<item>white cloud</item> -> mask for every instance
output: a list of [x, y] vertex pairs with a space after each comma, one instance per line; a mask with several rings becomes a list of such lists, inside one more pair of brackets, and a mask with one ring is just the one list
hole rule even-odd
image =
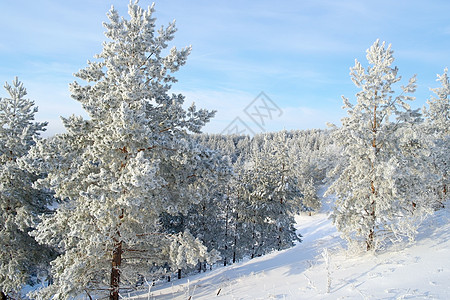
[[282, 106], [282, 104], [276, 103], [280, 108], [282, 112], [281, 116], [273, 115], [272, 119], [266, 118], [264, 127], [262, 130], [243, 110], [258, 96], [259, 92], [255, 95], [249, 94], [248, 92], [227, 90], [222, 91], [212, 90], [203, 90], [201, 91], [177, 91], [186, 96], [186, 103], [189, 104], [194, 100], [198, 108], [202, 108], [213, 109], [218, 111], [215, 118], [208, 124], [204, 127], [203, 132], [214, 133], [220, 133], [232, 122], [238, 117], [243, 122], [255, 133], [266, 131], [275, 131], [285, 129], [289, 130], [300, 129], [326, 128], [326, 122], [339, 123], [344, 114], [343, 111], [328, 110], [320, 109], [304, 106], [295, 107], [291, 106]]
[[[355, 0], [345, 1], [325, 0], [285, 1], [277, 3], [268, 0], [254, 1], [196, 1], [172, 0], [156, 3], [157, 26], [176, 18], [179, 29], [173, 42], [178, 46], [193, 45], [193, 53], [180, 73], [174, 75], [181, 80], [174, 87], [187, 96], [186, 102], [196, 101], [198, 106], [219, 110], [216, 117], [204, 130], [219, 132], [238, 116], [246, 117], [242, 110], [263, 89], [284, 111], [284, 115], [271, 123], [272, 128], [302, 128], [323, 127], [326, 121], [339, 122], [341, 110], [340, 95], [355, 96], [348, 73], [356, 57], [365, 65], [365, 51], [377, 37], [392, 43], [401, 74], [406, 78], [418, 72], [419, 88], [425, 90], [417, 99], [424, 102], [429, 86], [435, 85], [435, 75], [450, 65], [448, 53], [449, 45], [448, 9], [450, 2], [441, 0], [430, 2], [411, 0], [407, 4], [383, 0], [370, 2]], [[101, 23], [107, 20], [106, 13], [110, 7], [108, 2], [43, 0], [30, 2], [24, 5], [16, 1], [0, 1], [0, 26], [6, 29], [0, 32], [0, 81], [11, 80], [16, 74], [22, 80], [40, 108], [39, 115], [44, 115], [58, 131], [58, 116], [83, 113], [80, 104], [70, 98], [67, 84], [74, 80], [72, 74], [85, 66], [85, 62], [101, 49], [101, 41], [105, 40]], [[111, 0], [125, 18], [127, 1]], [[151, 2], [141, 1], [141, 6], [147, 6]]]

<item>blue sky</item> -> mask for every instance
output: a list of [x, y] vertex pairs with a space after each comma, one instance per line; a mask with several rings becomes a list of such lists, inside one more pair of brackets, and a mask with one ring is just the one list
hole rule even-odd
[[[366, 65], [365, 52], [377, 38], [392, 44], [396, 64], [405, 84], [414, 73], [419, 77], [414, 107], [422, 107], [431, 93], [428, 88], [438, 86], [435, 75], [450, 65], [450, 1], [381, 0], [373, 1], [354, 0], [348, 1], [325, 0], [295, 1], [249, 1], [165, 0], [157, 2], [155, 16], [159, 25], [166, 25], [175, 18], [178, 30], [173, 45], [180, 47], [192, 45], [193, 49], [187, 63], [177, 75], [179, 82], [173, 86], [173, 91], [183, 93], [188, 103], [195, 102], [198, 107], [218, 110], [216, 117], [204, 128], [205, 132], [221, 133], [233, 120], [238, 120], [254, 132], [294, 129], [326, 128], [326, 121], [338, 124], [343, 116], [341, 94], [353, 100], [357, 91], [350, 79], [349, 68], [354, 65], [355, 58]], [[58, 117], [84, 113], [79, 103], [70, 98], [68, 84], [76, 79], [72, 74], [86, 66], [86, 61], [101, 51], [101, 44], [104, 39], [102, 22], [107, 21], [106, 13], [113, 4], [123, 16], [127, 15], [127, 0], [64, 0], [18, 0], [0, 2], [0, 82], [11, 82], [15, 75], [25, 84], [30, 98], [40, 107], [36, 119], [50, 121], [46, 135], [64, 131]], [[260, 93], [264, 93], [281, 112], [266, 118], [263, 126], [259, 126], [244, 112]], [[152, 2], [141, 0], [140, 5], [146, 7]], [[0, 90], [0, 96], [6, 96], [6, 91]]]

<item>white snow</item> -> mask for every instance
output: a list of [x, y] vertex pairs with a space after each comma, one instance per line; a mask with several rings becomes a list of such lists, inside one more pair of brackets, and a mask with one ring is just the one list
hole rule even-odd
[[[340, 237], [325, 211], [312, 216], [302, 215], [297, 217], [297, 229], [303, 236], [303, 241], [292, 248], [211, 271], [168, 283], [159, 284], [151, 288], [151, 292], [138, 295], [121, 295], [133, 299], [181, 299], [185, 300], [216, 299], [450, 299], [450, 208], [438, 212], [420, 227], [416, 242], [412, 244], [405, 244], [381, 253], [352, 254], [345, 250], [345, 242]], [[324, 263], [325, 251], [329, 252], [329, 264]]]

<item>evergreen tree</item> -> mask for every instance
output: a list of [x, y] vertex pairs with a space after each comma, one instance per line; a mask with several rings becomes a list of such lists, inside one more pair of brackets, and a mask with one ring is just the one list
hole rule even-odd
[[228, 220], [229, 236], [227, 247], [230, 251], [229, 254], [223, 257], [230, 257], [230, 262], [234, 263], [240, 260], [250, 253], [250, 248], [247, 244], [251, 243], [247, 237], [251, 236], [250, 229], [246, 221], [248, 202], [246, 183], [246, 167], [241, 162], [237, 162], [233, 165], [234, 175], [229, 182], [227, 189]]
[[370, 65], [365, 69], [357, 60], [351, 71], [352, 81], [362, 90], [356, 94], [356, 104], [351, 104], [347, 98], [343, 97], [348, 116], [342, 119], [342, 126], [335, 131], [334, 137], [343, 147], [344, 154], [347, 158], [347, 166], [338, 166], [342, 171], [327, 192], [336, 194], [337, 198], [333, 215], [334, 222], [345, 238], [351, 242], [363, 243], [368, 251], [375, 249], [387, 238], [395, 240], [405, 236], [413, 238], [415, 231], [415, 222], [427, 209], [423, 204], [414, 202], [417, 190], [424, 186], [419, 184], [416, 188], [411, 188], [418, 172], [413, 171], [415, 163], [423, 158], [419, 155], [415, 157], [411, 155], [405, 160], [398, 137], [401, 129], [403, 134], [412, 132], [411, 128], [421, 120], [419, 112], [411, 109], [407, 102], [415, 98], [409, 94], [415, 92], [415, 77], [411, 78], [406, 86], [401, 86], [402, 94], [394, 96], [393, 86], [401, 80], [397, 75], [399, 69], [390, 67], [394, 61], [393, 52], [390, 45], [386, 47], [385, 42], [381, 43], [377, 40], [367, 51], [367, 59]]
[[320, 209], [321, 205], [319, 197], [317, 195], [317, 190], [314, 184], [313, 178], [311, 177], [308, 181], [304, 180], [301, 184], [302, 190], [304, 197], [302, 203], [302, 211], [308, 211], [311, 216], [311, 211], [317, 211]]
[[238, 211], [244, 223], [242, 228], [246, 229], [240, 238], [245, 237], [251, 257], [259, 256], [274, 250], [280, 250], [293, 246], [293, 241], [301, 241], [296, 233], [294, 215], [300, 211], [302, 195], [299, 190], [297, 181], [291, 170], [288, 159], [288, 146], [286, 132], [281, 132], [274, 135], [273, 141], [267, 135], [257, 138], [253, 145], [253, 151], [249, 165], [244, 170], [241, 176], [243, 191], [242, 189], [243, 200]]
[[[214, 250], [226, 255], [224, 251], [227, 243], [226, 239], [227, 233], [227, 203], [226, 194], [224, 194], [225, 187], [221, 186], [220, 190], [217, 189], [218, 186], [211, 186], [211, 191], [216, 191], [204, 197], [197, 203], [192, 206], [185, 217], [185, 225], [189, 232], [203, 243], [207, 248], [210, 251]], [[217, 185], [223, 185], [219, 180]], [[225, 259], [227, 258], [221, 255]], [[202, 264], [204, 261], [200, 261]]]
[[448, 75], [448, 71], [447, 67], [442, 75], [437, 74], [437, 81], [441, 83], [441, 87], [431, 89], [436, 96], [431, 97], [427, 102], [429, 109], [425, 111], [425, 115], [428, 119], [428, 122], [432, 124], [435, 132], [440, 138], [448, 136], [450, 133], [450, 101], [449, 97], [450, 93], [450, 83]]
[[[204, 179], [207, 183], [207, 187], [198, 192], [203, 193], [199, 197], [199, 201], [192, 204], [189, 208], [186, 213], [173, 216], [168, 214], [164, 214], [162, 220], [166, 231], [173, 233], [179, 233], [187, 230], [192, 236], [201, 241], [208, 251], [220, 252], [221, 256], [223, 254], [226, 247], [227, 223], [227, 210], [228, 208], [226, 190], [226, 185], [229, 181], [231, 173], [231, 168], [227, 157], [222, 157], [218, 151], [213, 151], [205, 148], [204, 153], [205, 157], [203, 161], [206, 164], [215, 164], [214, 168], [215, 173]], [[206, 261], [199, 259], [200, 269]]]
[[196, 110], [194, 104], [186, 110], [183, 108], [184, 96], [169, 93], [171, 86], [176, 80], [172, 74], [185, 64], [190, 48], [166, 50], [176, 31], [174, 23], [156, 30], [153, 5], [146, 10], [131, 2], [128, 7], [129, 19], [121, 18], [113, 7], [108, 14], [109, 23], [105, 24], [108, 41], [103, 44], [103, 51], [96, 56], [96, 62], [88, 61], [88, 66], [77, 73], [77, 77], [88, 82], [84, 86], [75, 81], [70, 86], [72, 97], [81, 103], [90, 119], [73, 116], [63, 120], [67, 132], [37, 143], [30, 152], [26, 164], [32, 169], [46, 172], [49, 176], [39, 181], [40, 186], [51, 188], [65, 202], [59, 206], [55, 215], [44, 219], [35, 233], [36, 240], [54, 246], [63, 253], [52, 263], [53, 284], [37, 293], [39, 298], [67, 299], [85, 292], [108, 290], [110, 299], [118, 299], [120, 291], [133, 288], [138, 277], [147, 274], [151, 267], [163, 265], [170, 260], [170, 246], [175, 236], [162, 231], [160, 218], [163, 213], [175, 215], [186, 212], [192, 204], [199, 201], [210, 180], [215, 178], [215, 163], [205, 164], [204, 151], [189, 138], [188, 131], [198, 133], [202, 127], [215, 113], [204, 110]]
[[187, 228], [183, 233], [178, 233], [175, 239], [172, 239], [172, 242], [170, 246], [170, 262], [174, 269], [178, 269], [178, 279], [181, 279], [181, 270], [190, 267], [195, 267], [199, 262], [203, 262], [210, 264], [215, 262], [221, 258], [217, 250], [208, 251], [207, 247], [203, 243], [199, 238], [194, 238]]
[[35, 139], [39, 138], [40, 131], [44, 131], [47, 123], [34, 122], [34, 115], [38, 110], [33, 101], [24, 98], [27, 93], [23, 85], [16, 76], [11, 86], [7, 82], [4, 86], [10, 97], [0, 98], [0, 229], [0, 291], [5, 298], [7, 294], [20, 291], [24, 283], [33, 283], [31, 275], [36, 275], [37, 267], [52, 255], [48, 249], [39, 245], [29, 234], [30, 230], [35, 227], [38, 221], [38, 215], [48, 212], [47, 205], [52, 198], [50, 194], [42, 190], [36, 190], [31, 186], [39, 177], [21, 168], [19, 162], [20, 158], [27, 154]]
[[426, 121], [425, 125], [427, 134], [431, 136], [432, 150], [431, 154], [432, 158], [432, 169], [438, 176], [437, 182], [433, 188], [438, 197], [437, 202], [437, 207], [443, 207], [444, 203], [448, 198], [449, 193], [448, 191], [450, 183], [449, 172], [450, 174], [450, 150], [450, 85], [448, 75], [448, 69], [445, 69], [443, 74], [437, 76], [437, 80], [441, 83], [440, 87], [431, 89], [436, 96], [431, 97], [427, 102], [429, 108], [424, 110]]
[[298, 183], [299, 187], [303, 194], [303, 199], [301, 203], [301, 211], [317, 211], [321, 206], [320, 200], [317, 195], [317, 186], [321, 181], [319, 172], [317, 167], [316, 158], [318, 150], [315, 150], [313, 146], [314, 142], [310, 141], [306, 142], [305, 132], [297, 132], [288, 140], [289, 146], [288, 153], [289, 161], [288, 163], [292, 172]]

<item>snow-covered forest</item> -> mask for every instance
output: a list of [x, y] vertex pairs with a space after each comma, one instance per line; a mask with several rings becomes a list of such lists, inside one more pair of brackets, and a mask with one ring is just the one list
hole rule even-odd
[[[157, 285], [205, 272], [284, 251], [310, 238], [314, 229], [296, 222], [320, 226], [317, 215], [330, 216], [327, 234], [357, 256], [376, 255], [412, 246], [418, 233], [441, 220], [448, 205], [450, 146], [450, 87], [447, 68], [437, 76], [436, 86], [431, 87], [433, 94], [422, 109], [412, 109], [416, 84], [415, 77], [404, 80], [394, 62], [394, 53], [389, 44], [376, 40], [366, 52], [367, 62], [356, 61], [349, 76], [360, 92], [342, 98], [347, 115], [340, 124], [331, 124], [327, 130], [318, 129], [264, 133], [248, 136], [211, 134], [201, 133], [202, 127], [214, 117], [215, 112], [187, 105], [183, 94], [172, 94], [171, 87], [177, 80], [174, 74], [186, 63], [191, 49], [170, 47], [176, 32], [175, 23], [157, 28], [153, 6], [143, 10], [137, 3], [129, 3], [129, 16], [121, 17], [113, 8], [108, 14], [103, 50], [74, 75], [79, 79], [70, 84], [71, 97], [80, 103], [89, 117], [63, 116], [65, 133], [46, 138], [40, 137], [47, 124], [34, 121], [38, 110], [17, 77], [5, 85], [0, 101], [0, 299], [120, 299]], [[323, 259], [329, 267], [329, 252], [318, 250], [319, 257], [308, 257], [308, 261]], [[336, 228], [339, 236], [331, 228]]]

